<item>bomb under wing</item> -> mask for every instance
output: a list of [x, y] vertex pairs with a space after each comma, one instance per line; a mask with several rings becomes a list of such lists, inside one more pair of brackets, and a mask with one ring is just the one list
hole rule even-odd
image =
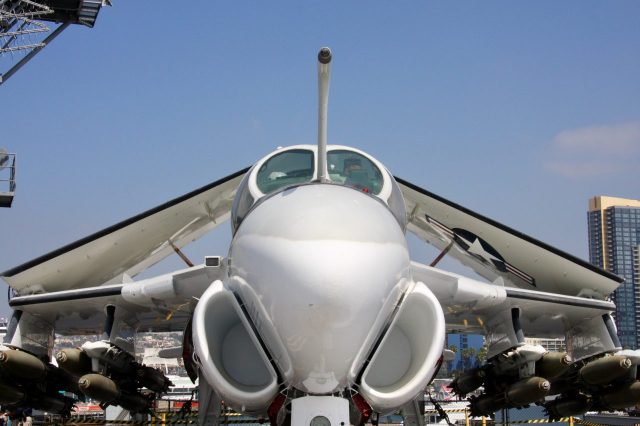
[[46, 372], [46, 366], [42, 361], [33, 355], [23, 351], [14, 349], [10, 349], [0, 351], [0, 369], [2, 369], [2, 373], [5, 374], [27, 380], [37, 380], [43, 378]]
[[580, 369], [580, 378], [586, 383], [592, 385], [604, 385], [623, 377], [629, 373], [632, 363], [628, 357], [615, 355], [593, 360]]

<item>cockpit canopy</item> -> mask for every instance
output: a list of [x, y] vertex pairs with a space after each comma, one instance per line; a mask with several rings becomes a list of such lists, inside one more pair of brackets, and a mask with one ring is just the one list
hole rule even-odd
[[[317, 150], [316, 145], [298, 145], [277, 150], [257, 162], [249, 171], [239, 186], [232, 210], [232, 226], [234, 232], [251, 208], [261, 199], [282, 189], [317, 180], [316, 160]], [[349, 186], [377, 197], [389, 207], [404, 231], [406, 225], [406, 216], [404, 202], [399, 188], [393, 177], [378, 161], [361, 151], [349, 147], [339, 146], [327, 146], [327, 176], [332, 183]]]

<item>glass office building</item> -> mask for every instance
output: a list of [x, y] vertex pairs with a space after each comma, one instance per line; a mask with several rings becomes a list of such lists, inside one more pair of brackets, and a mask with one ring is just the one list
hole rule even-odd
[[614, 197], [597, 196], [589, 200], [588, 222], [589, 236], [589, 254], [591, 263], [624, 278], [625, 282], [613, 293], [612, 298], [616, 305], [615, 319], [620, 340], [624, 348], [636, 349], [640, 347], [640, 338], [638, 334], [640, 328], [640, 200], [627, 199]]

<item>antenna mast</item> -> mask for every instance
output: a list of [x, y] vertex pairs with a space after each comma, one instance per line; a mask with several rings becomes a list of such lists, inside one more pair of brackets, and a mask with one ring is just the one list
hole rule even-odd
[[332, 57], [331, 50], [327, 47], [322, 47], [318, 54], [318, 88], [319, 92], [318, 127], [318, 141], [317, 164], [318, 181], [324, 182], [328, 181], [327, 170], [327, 123], [328, 97], [330, 77], [330, 64]]

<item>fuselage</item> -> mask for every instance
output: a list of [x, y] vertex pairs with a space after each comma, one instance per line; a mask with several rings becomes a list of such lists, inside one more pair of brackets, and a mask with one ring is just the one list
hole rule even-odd
[[[315, 395], [331, 393], [352, 383], [359, 368], [354, 363], [360, 351], [370, 347], [410, 281], [409, 258], [404, 234], [387, 207], [376, 199], [356, 189], [334, 184], [306, 184], [284, 190], [268, 198], [246, 217], [233, 239], [230, 254], [231, 283], [238, 279], [247, 283], [266, 312], [282, 341], [293, 366], [292, 386]], [[266, 319], [255, 316], [254, 323], [264, 324]]]
[[[404, 233], [404, 208], [393, 213], [388, 203], [391, 194], [400, 194], [395, 181], [390, 173], [374, 159], [360, 151], [345, 147], [329, 147], [326, 165], [329, 182], [317, 182], [317, 146], [303, 145], [279, 150], [260, 160], [250, 171], [238, 192], [232, 219], [235, 231], [229, 255], [232, 291], [236, 279], [246, 282], [265, 311], [253, 310], [253, 323], [273, 325], [291, 361], [293, 372], [290, 382], [295, 388], [314, 394], [327, 394], [353, 384], [369, 350], [410, 282], [409, 256]], [[249, 195], [253, 202], [246, 211], [240, 211], [240, 202]], [[261, 318], [258, 312], [266, 312], [269, 318]]]
[[[225, 399], [248, 405], [241, 407], [256, 410], [270, 398], [276, 388], [291, 388], [310, 395], [328, 395], [358, 386], [368, 389], [370, 399], [385, 408], [412, 397], [427, 382], [442, 348], [443, 332], [438, 331], [434, 351], [416, 337], [422, 324], [411, 325], [407, 319], [398, 319], [398, 313], [408, 293], [415, 290], [405, 234], [406, 216], [402, 195], [393, 177], [377, 160], [358, 150], [340, 146], [328, 146], [325, 179], [318, 179], [316, 146], [299, 145], [276, 151], [257, 162], [247, 173], [237, 191], [231, 217], [233, 236], [228, 257], [228, 278], [207, 291], [198, 305], [194, 333], [204, 372]], [[443, 331], [440, 306], [427, 289], [408, 303], [434, 315], [433, 326]], [[258, 349], [244, 363], [257, 366], [251, 378], [234, 355], [252, 342]], [[219, 353], [209, 349], [215, 345], [227, 347]], [[219, 330], [206, 330], [212, 322]], [[394, 321], [401, 324], [389, 331]], [[207, 362], [215, 366], [207, 371]]]

